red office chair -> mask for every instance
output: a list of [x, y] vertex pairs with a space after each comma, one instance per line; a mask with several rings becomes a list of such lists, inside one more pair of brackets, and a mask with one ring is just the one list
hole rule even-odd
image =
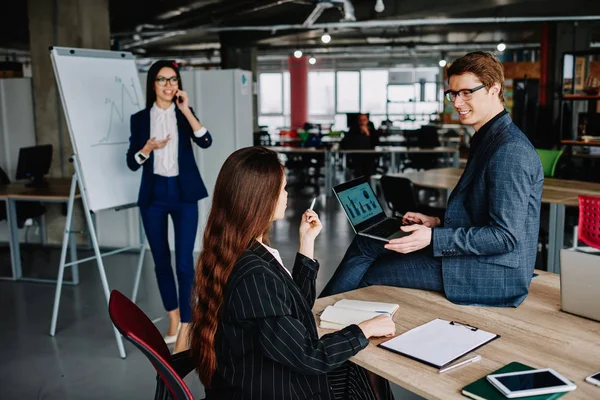
[[600, 197], [579, 195], [578, 200], [579, 198], [579, 219], [577, 236], [574, 240], [575, 245], [578, 239], [590, 246], [596, 249], [600, 249]]
[[189, 351], [178, 353], [172, 356], [162, 336], [150, 319], [138, 307], [119, 291], [113, 290], [110, 297], [109, 306], [109, 313], [112, 321], [121, 334], [143, 352], [157, 371], [157, 385], [155, 395], [155, 400], [193, 400], [192, 394], [183, 379], [188, 373], [192, 371], [195, 367], [191, 357]]

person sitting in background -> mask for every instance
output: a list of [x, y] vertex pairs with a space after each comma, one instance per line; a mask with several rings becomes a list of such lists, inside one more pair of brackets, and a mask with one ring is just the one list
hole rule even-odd
[[393, 336], [395, 324], [388, 315], [382, 315], [319, 337], [312, 309], [315, 301], [316, 281], [319, 265], [314, 258], [314, 242], [322, 227], [317, 214], [309, 209], [302, 216], [299, 231], [300, 244], [293, 268], [288, 271], [277, 251], [269, 246], [268, 233], [273, 221], [283, 219], [287, 205], [286, 180], [283, 167], [276, 153], [263, 147], [251, 147], [238, 150], [230, 155], [219, 172], [214, 190], [213, 200], [203, 239], [203, 248], [197, 264], [194, 294], [195, 302], [191, 334], [191, 345], [200, 379], [206, 388], [207, 399], [389, 399], [393, 398], [387, 381], [351, 363], [348, 359], [366, 347], [370, 336]]
[[[351, 127], [344, 137], [340, 144], [340, 148], [345, 150], [374, 149], [378, 142], [378, 136], [373, 124], [370, 122], [367, 114], [359, 114], [357, 124]], [[376, 168], [376, 156], [373, 154], [350, 154], [347, 155], [347, 162], [349, 167], [353, 172], [353, 177], [366, 176], [374, 175]]]

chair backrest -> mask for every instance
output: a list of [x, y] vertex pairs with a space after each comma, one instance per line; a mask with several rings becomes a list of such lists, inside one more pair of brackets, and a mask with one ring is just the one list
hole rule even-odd
[[556, 167], [561, 156], [564, 150], [556, 150], [536, 149], [542, 163], [545, 178], [546, 177], [554, 177], [555, 173]]
[[418, 203], [413, 184], [408, 178], [383, 175], [380, 182], [384, 198], [387, 204], [393, 211], [395, 213], [403, 214], [409, 211], [415, 211], [418, 207]]
[[10, 180], [8, 176], [4, 170], [0, 167], [0, 186], [4, 186], [10, 184]]
[[437, 128], [429, 125], [425, 125], [420, 128], [418, 136], [418, 144], [420, 148], [433, 148], [441, 145], [440, 144]]
[[578, 239], [590, 246], [600, 250], [600, 197], [579, 195], [579, 211], [578, 234]]
[[156, 370], [159, 376], [167, 386], [174, 399], [179, 400], [193, 400], [193, 397], [189, 389], [183, 380], [176, 372], [170, 363], [171, 357], [169, 350], [161, 334], [144, 312], [120, 292], [113, 290], [110, 297], [109, 304], [109, 314], [114, 324], [119, 331], [127, 340], [131, 342], [145, 354]]

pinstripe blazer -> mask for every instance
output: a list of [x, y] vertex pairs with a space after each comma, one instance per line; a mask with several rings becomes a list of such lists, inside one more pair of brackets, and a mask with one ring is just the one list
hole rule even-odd
[[527, 137], [512, 122], [510, 116], [506, 114], [493, 123], [449, 198], [442, 227], [433, 229], [432, 241], [434, 256], [442, 256], [443, 285], [447, 298], [457, 304], [503, 306], [517, 306], [526, 298], [536, 259], [542, 189], [544, 177], [540, 159]]
[[319, 339], [312, 309], [316, 297], [315, 284], [319, 263], [298, 253], [296, 257], [291, 277], [267, 250], [259, 242], [254, 242], [243, 254], [236, 264], [227, 282], [215, 340], [217, 367], [211, 388], [206, 391], [207, 399], [254, 399], [258, 400], [277, 399], [333, 399], [326, 373], [333, 370], [369, 344], [359, 326], [352, 325], [334, 333], [328, 334]]

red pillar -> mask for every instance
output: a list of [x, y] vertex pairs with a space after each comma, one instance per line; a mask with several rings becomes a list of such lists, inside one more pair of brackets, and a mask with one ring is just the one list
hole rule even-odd
[[290, 91], [291, 99], [290, 103], [291, 113], [291, 128], [294, 129], [301, 128], [308, 120], [308, 57], [295, 58], [294, 56], [289, 56], [288, 61], [290, 76]]

